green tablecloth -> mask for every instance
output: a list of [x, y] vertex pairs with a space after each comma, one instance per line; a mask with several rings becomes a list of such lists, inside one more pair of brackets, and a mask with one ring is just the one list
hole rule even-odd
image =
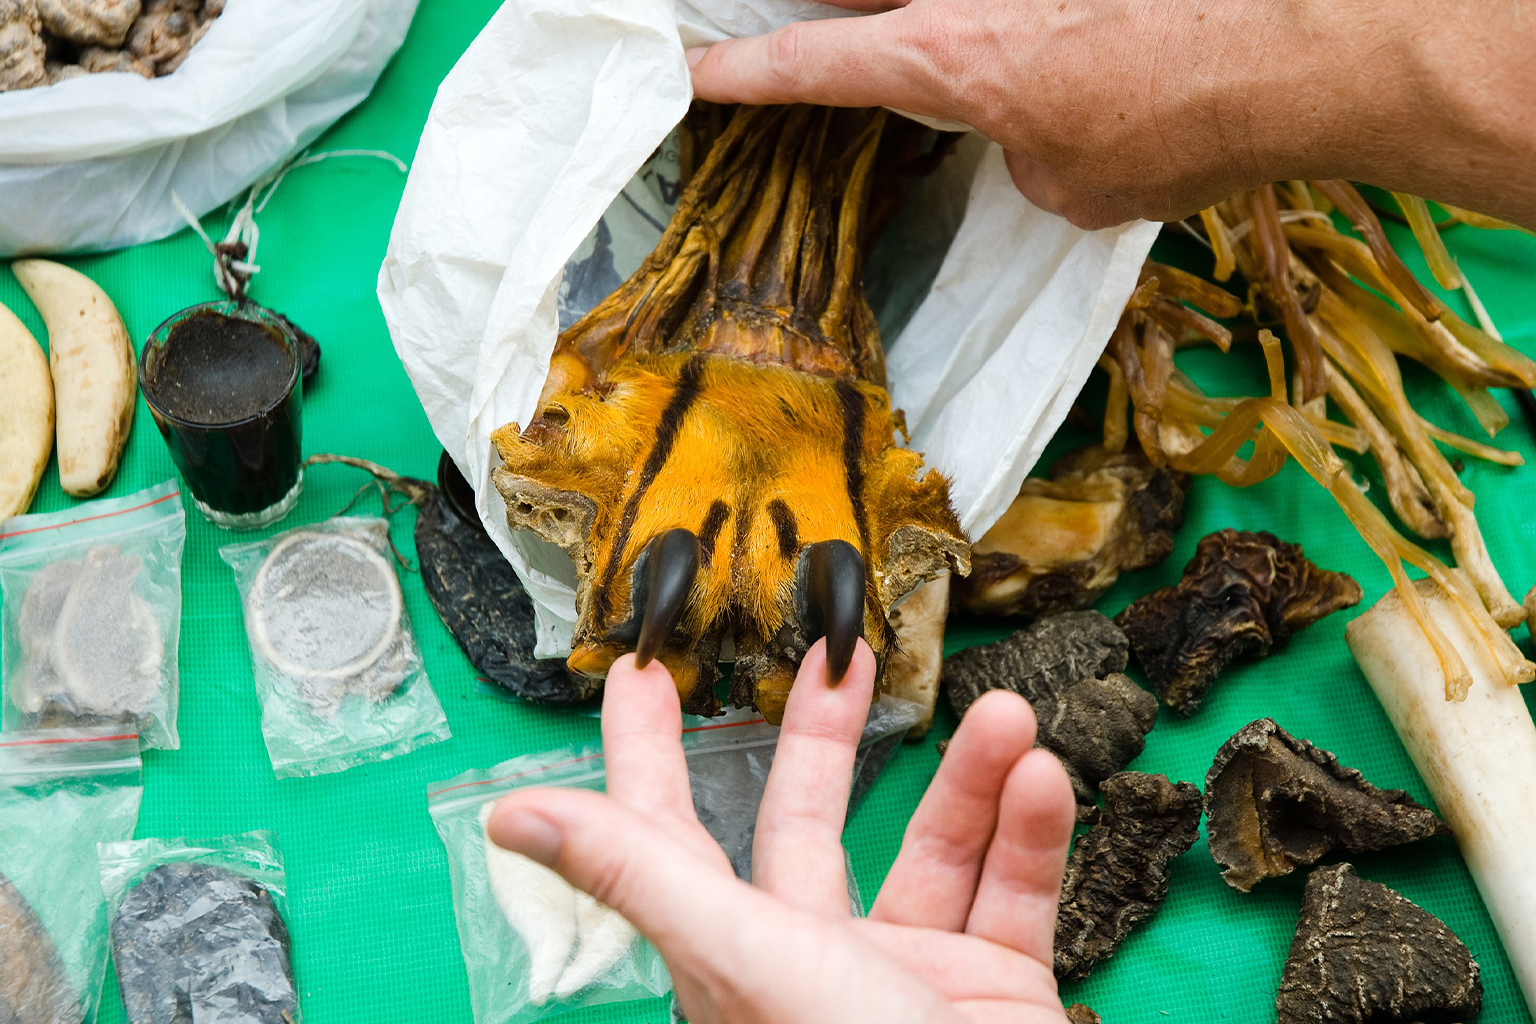
[[[413, 576], [405, 579], [408, 608], [455, 737], [399, 759], [327, 777], [277, 782], [268, 767], [234, 583], [215, 548], [231, 539], [189, 511], [181, 647], [181, 751], [147, 753], [139, 837], [205, 837], [262, 828], [276, 830], [287, 857], [296, 965], [307, 1024], [466, 1024], [472, 1017], [454, 923], [445, 855], [425, 810], [424, 785], [527, 752], [598, 738], [596, 719], [488, 697]], [[325, 354], [319, 382], [306, 399], [304, 449], [361, 455], [412, 475], [432, 476], [439, 449], [392, 348], [375, 296], [375, 282], [404, 178], [382, 161], [332, 161], [293, 173], [264, 214], [255, 298], [289, 315], [321, 340]], [[1168, 903], [1090, 981], [1063, 989], [1066, 1000], [1088, 1002], [1114, 1024], [1267, 1020], [1297, 914], [1301, 875], [1241, 895], [1223, 885], [1202, 841], [1175, 864]], [[1428, 796], [1342, 641], [1348, 611], [1301, 633], [1283, 655], [1230, 668], [1192, 720], [1163, 713], [1134, 767], [1200, 783], [1217, 746], [1246, 721], [1265, 716], [1333, 751], [1376, 783]], [[1244, 492], [1201, 479], [1190, 497], [1188, 522], [1166, 564], [1125, 578], [1099, 605], [1111, 615], [1140, 593], [1175, 580], [1200, 536], [1223, 526], [1268, 530], [1300, 543], [1320, 565], [1354, 573], [1372, 603], [1388, 588], [1388, 577], [1325, 494], [1292, 464], [1275, 479]], [[495, 0], [424, 0], [409, 37], [368, 101], [323, 137], [315, 148], [382, 148], [410, 160], [439, 81], [496, 8]], [[1386, 883], [1441, 917], [1466, 941], [1483, 967], [1486, 1024], [1520, 1024], [1530, 1019], [1484, 908], [1450, 839], [1436, 839], [1396, 852], [1358, 858], [1361, 875]], [[109, 255], [69, 260], [113, 295], [137, 343], [168, 313], [215, 295], [203, 244], [185, 230], [171, 239]], [[872, 899], [897, 850], [902, 829], [938, 762], [933, 743], [955, 724], [946, 708], [930, 740], [905, 746], [850, 823], [846, 837], [861, 888]], [[1536, 354], [1536, 238], [1459, 227], [1445, 236], [1497, 320], [1516, 344]], [[1487, 541], [1511, 588], [1521, 593], [1536, 580], [1536, 468], [1511, 470], [1469, 461], [1462, 478], [1475, 490]], [[174, 475], [166, 450], [142, 405], [125, 461], [108, 495], [125, 494]], [[331, 466], [311, 473], [296, 511], [281, 527], [323, 519], [344, 506], [362, 480], [352, 471]], [[1262, 368], [1244, 356], [1192, 351], [1180, 359], [1214, 391], [1263, 392]], [[1410, 368], [1410, 393], [1424, 414], [1453, 429], [1475, 434], [1475, 423], [1445, 387]], [[656, 1002], [589, 1011], [568, 1020], [661, 1022], [666, 1005]], [[0, 266], [0, 298], [42, 339], [43, 324], [8, 270]], [[952, 623], [949, 649], [1004, 636], [1005, 624]], [[1516, 420], [1502, 439], [1536, 461], [1532, 428], [1503, 395]], [[70, 505], [50, 468], [33, 510], [50, 511]], [[101, 1021], [122, 1021], [114, 984], [109, 980]], [[410, 554], [411, 513], [395, 524], [395, 541]], [[1067, 431], [1050, 455], [1091, 439]], [[1173, 245], [1173, 256], [1199, 266], [1197, 250]], [[206, 221], [215, 235], [228, 223], [223, 211]]]

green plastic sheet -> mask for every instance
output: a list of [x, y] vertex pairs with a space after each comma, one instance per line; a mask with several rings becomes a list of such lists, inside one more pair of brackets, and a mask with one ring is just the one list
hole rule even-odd
[[[404, 575], [407, 605], [454, 738], [397, 759], [326, 777], [277, 781], [268, 763], [234, 580], [215, 549], [232, 539], [189, 510], [181, 646], [181, 751], [147, 751], [138, 837], [212, 837], [261, 829], [276, 831], [286, 860], [296, 969], [308, 1024], [469, 1024], [471, 1012], [452, 908], [447, 861], [425, 807], [425, 784], [549, 747], [597, 740], [596, 718], [488, 697], [412, 574]], [[1298, 543], [1321, 565], [1357, 576], [1366, 602], [1302, 632], [1281, 654], [1230, 668], [1190, 720], [1163, 712], [1134, 768], [1200, 783], [1216, 749], [1235, 729], [1263, 715], [1331, 750], [1378, 785], [1405, 788], [1420, 801], [1428, 794], [1344, 645], [1344, 625], [1388, 589], [1389, 578], [1329, 499], [1294, 463], [1273, 480], [1242, 492], [1208, 479], [1196, 482], [1173, 554], [1163, 565], [1127, 576], [1098, 604], [1109, 615], [1153, 587], [1175, 581], [1201, 535], [1220, 528], [1266, 529]], [[407, 474], [432, 478], [440, 450], [389, 341], [374, 286], [405, 178], [383, 160], [337, 159], [295, 171], [264, 212], [254, 298], [287, 314], [322, 341], [321, 376], [305, 400], [304, 450], [364, 456]], [[1246, 896], [1224, 886], [1202, 840], [1174, 865], [1170, 895], [1163, 909], [1086, 982], [1063, 987], [1064, 1000], [1086, 1002], [1115, 1024], [1268, 1020], [1299, 907], [1303, 875], [1266, 883]], [[494, 0], [423, 0], [411, 33], [369, 100], [329, 131], [313, 149], [381, 148], [410, 161], [438, 84], [497, 6]], [[1446, 921], [1469, 946], [1484, 970], [1484, 1024], [1523, 1024], [1530, 1019], [1488, 916], [1451, 840], [1435, 838], [1404, 850], [1357, 858], [1360, 874], [1397, 889]], [[169, 313], [217, 296], [202, 242], [186, 230], [169, 239], [113, 254], [67, 259], [115, 298], [137, 346]], [[872, 900], [898, 848], [903, 828], [938, 763], [934, 742], [952, 731], [954, 718], [944, 707], [929, 738], [903, 747], [853, 818], [845, 836], [862, 891]], [[1536, 237], [1456, 227], [1444, 237], [1508, 338], [1536, 354]], [[1478, 514], [1494, 557], [1517, 595], [1536, 582], [1536, 468], [1508, 469], [1467, 460], [1462, 477], [1478, 496]], [[122, 468], [107, 495], [127, 494], [175, 473], [142, 401]], [[1266, 388], [1258, 355], [1195, 350], [1180, 362], [1213, 393], [1262, 393]], [[345, 506], [364, 479], [356, 471], [334, 466], [310, 471], [297, 510], [274, 530], [325, 519]], [[1408, 366], [1408, 390], [1418, 409], [1443, 426], [1476, 436], [1477, 425], [1447, 387]], [[572, 1013], [571, 1022], [665, 1021], [664, 1001]], [[8, 269], [0, 264], [0, 296], [42, 340], [43, 324]], [[1005, 636], [1007, 622], [952, 622], [949, 650]], [[1536, 435], [1509, 395], [1500, 395], [1515, 421], [1499, 439], [1536, 461]], [[1172, 240], [1158, 253], [1198, 271], [1210, 262], [1192, 242]], [[51, 467], [32, 509], [50, 511], [70, 506]], [[1042, 463], [1093, 438], [1067, 428]], [[410, 556], [413, 513], [397, 516], [393, 539]], [[109, 980], [100, 1021], [122, 1021], [114, 983]], [[204, 219], [211, 234], [223, 234], [229, 210]], [[1380, 499], [1380, 481], [1362, 462], [1359, 475]], [[1410, 242], [1407, 260], [1429, 281]]]

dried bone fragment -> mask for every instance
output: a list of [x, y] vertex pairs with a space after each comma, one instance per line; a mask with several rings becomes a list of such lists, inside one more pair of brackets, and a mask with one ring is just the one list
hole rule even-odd
[[1059, 979], [1074, 980], [1086, 977], [1095, 965], [1111, 956], [1130, 931], [1151, 917], [1167, 894], [1171, 862], [1195, 843], [1202, 808], [1200, 790], [1186, 782], [1173, 783], [1163, 775], [1122, 772], [1103, 781], [1104, 808], [1100, 820], [1077, 840], [1064, 873], [1055, 934], [1055, 973]]
[[1277, 1024], [1379, 1024], [1437, 1019], [1468, 1020], [1479, 1012], [1483, 998], [1478, 966], [1464, 944], [1443, 922], [1384, 885], [1359, 878], [1351, 864], [1345, 863], [1313, 870], [1307, 881], [1300, 916], [1276, 1000]]
[[957, 715], [961, 715], [981, 694], [991, 689], [1010, 689], [1028, 699], [1038, 721], [1037, 745], [1055, 753], [1066, 769], [1078, 802], [1080, 818], [1092, 811], [1099, 781], [1119, 771], [1139, 754], [1156, 719], [1157, 699], [1120, 673], [1126, 663], [1126, 640], [1113, 623], [1096, 611], [1061, 613], [1044, 619], [1000, 642], [961, 650], [944, 661], [944, 680]]
[[919, 587], [892, 611], [890, 620], [900, 647], [886, 664], [883, 689], [893, 696], [920, 704], [928, 710], [925, 718], [907, 732], [908, 739], [919, 739], [931, 729], [943, 668], [943, 645], [951, 581], [951, 574], [946, 573]]
[[1366, 781], [1357, 770], [1341, 765], [1331, 753], [1289, 734], [1268, 717], [1246, 725], [1222, 745], [1206, 778], [1209, 849], [1228, 884], [1245, 893], [1261, 880], [1290, 874], [1297, 866], [1313, 864], [1338, 846], [1354, 854], [1379, 850], [1436, 835], [1450, 835], [1447, 825], [1401, 790], [1381, 790]]
[[154, 67], [128, 51], [99, 47], [88, 47], [80, 52], [80, 66], [88, 73], [134, 73], [146, 78], [155, 78]]
[[1359, 585], [1346, 574], [1322, 570], [1305, 558], [1299, 545], [1284, 543], [1270, 533], [1225, 529], [1202, 538], [1178, 585], [1158, 589], [1133, 603], [1115, 619], [1130, 640], [1130, 647], [1162, 700], [1182, 714], [1192, 714], [1219, 672], [1232, 660], [1246, 656], [1263, 656], [1288, 642], [1291, 634], [1340, 609], [1357, 604], [1363, 595]]
[[1181, 525], [1189, 475], [1154, 465], [1138, 449], [1113, 454], [1096, 444], [1062, 456], [1052, 467], [1049, 479], [1029, 478], [1000, 520], [972, 546], [972, 574], [956, 584], [955, 605], [970, 613], [1033, 617], [1090, 606], [1123, 572], [1160, 563], [1173, 549], [1173, 532]]
[[0, 873], [0, 1019], [9, 1024], [79, 1024], [83, 1010], [65, 975], [65, 970], [56, 946], [31, 907], [9, 879]]
[[49, 80], [45, 67], [46, 47], [41, 34], [41, 20], [34, 0], [0, 0], [0, 92], [23, 89], [45, 84]]
[[38, 0], [38, 6], [45, 29], [51, 34], [83, 45], [117, 47], [122, 45], [132, 24], [141, 12], [141, 0]]

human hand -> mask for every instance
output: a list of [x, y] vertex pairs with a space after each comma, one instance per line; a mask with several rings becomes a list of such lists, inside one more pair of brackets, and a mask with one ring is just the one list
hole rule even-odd
[[693, 1024], [902, 1024], [906, 1022], [1064, 1022], [1051, 965], [1056, 906], [1075, 809], [1062, 766], [1048, 752], [1032, 750], [1036, 722], [1025, 700], [1006, 691], [988, 694], [971, 706], [906, 831], [902, 847], [868, 919], [850, 916], [841, 838], [856, 748], [871, 703], [874, 657], [861, 640], [846, 679], [836, 689], [826, 685], [824, 640], [808, 652], [790, 695], [754, 838], [754, 886], [737, 880], [723, 851], [696, 818], [680, 741], [680, 709], [675, 687], [659, 661], [637, 671], [631, 654], [619, 660], [608, 675], [602, 721], [608, 794], [556, 789], [518, 791], [497, 804], [487, 827], [493, 841], [545, 864], [623, 915], [655, 944], [671, 971], [678, 998]]
[[1305, 0], [1282, 4], [1251, 0], [824, 0], [875, 16], [795, 23], [762, 37], [731, 40], [688, 54], [697, 96], [723, 102], [882, 106], [967, 123], [1003, 146], [1014, 181], [1030, 200], [1084, 227], [1104, 227], [1136, 217], [1179, 219], [1236, 193], [1284, 178], [1349, 178], [1447, 201], [1536, 227], [1536, 181], [1527, 170], [1536, 153], [1536, 129], [1525, 115], [1536, 101], [1536, 67], [1513, 40], [1527, 38], [1510, 5], [1478, 0], [1429, 5], [1413, 0]]

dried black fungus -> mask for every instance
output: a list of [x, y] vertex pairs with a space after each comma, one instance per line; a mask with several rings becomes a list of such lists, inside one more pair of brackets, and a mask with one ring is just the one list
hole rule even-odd
[[943, 675], [953, 707], [961, 715], [976, 698], [990, 689], [1010, 689], [1030, 701], [1038, 722], [1037, 745], [1055, 753], [1067, 769], [1082, 816], [1093, 807], [1098, 782], [1120, 770], [1142, 751], [1145, 737], [1156, 721], [1157, 699], [1120, 673], [1126, 662], [1127, 640], [1117, 627], [1098, 612], [1084, 611], [1050, 616], [1004, 640], [963, 650], [945, 659]]
[[1165, 467], [1154, 467], [1140, 451], [1112, 453], [1094, 444], [1065, 455], [1053, 465], [1048, 479], [1028, 478], [1004, 515], [972, 547], [972, 573], [954, 581], [953, 605], [967, 612], [1030, 618], [1090, 606], [1124, 572], [1160, 563], [1173, 549], [1173, 533], [1181, 524], [1189, 477]]
[[1201, 812], [1201, 794], [1195, 786], [1185, 782], [1173, 783], [1163, 775], [1123, 772], [1108, 778], [1101, 785], [1105, 805], [1100, 820], [1078, 839], [1068, 861], [1063, 881], [1055, 935], [1055, 974], [1060, 980], [1084, 979], [1095, 965], [1109, 957], [1132, 929], [1151, 917], [1167, 895], [1171, 862], [1196, 842]]
[[65, 975], [62, 961], [55, 945], [28, 902], [4, 875], [0, 875], [0, 1022], [7, 1024], [79, 1024], [83, 1011]]
[[1287, 643], [1291, 634], [1338, 610], [1358, 603], [1363, 595], [1358, 583], [1345, 574], [1322, 570], [1305, 558], [1299, 545], [1286, 543], [1266, 532], [1243, 532], [1227, 529], [1203, 537], [1177, 586], [1160, 588], [1133, 603], [1115, 619], [1128, 636], [1131, 649], [1161, 699], [1181, 714], [1192, 714], [1221, 669], [1238, 657], [1263, 656]]
[[1299, 920], [1276, 1000], [1277, 1024], [1379, 1024], [1421, 1021], [1427, 1017], [1465, 1020], [1478, 1013], [1483, 998], [1478, 966], [1464, 944], [1438, 919], [1384, 885], [1359, 878], [1349, 863], [1314, 869], [1307, 881]]
[[1334, 755], [1286, 732], [1268, 717], [1249, 724], [1223, 743], [1205, 780], [1209, 847], [1228, 884], [1245, 893], [1261, 880], [1291, 873], [1296, 867], [1313, 864], [1338, 846], [1354, 854], [1379, 850], [1436, 835], [1449, 835], [1449, 829], [1440, 819], [1401, 790], [1382, 790], [1367, 782], [1357, 770], [1339, 764]]
[[578, 702], [594, 696], [602, 681], [568, 672], [564, 660], [535, 658], [534, 605], [508, 562], [478, 522], [456, 513], [446, 500], [461, 479], [445, 480], [446, 471], [440, 467], [438, 492], [420, 509], [415, 535], [423, 582], [434, 607], [478, 671], [492, 682], [523, 698], [560, 703]]
[[125, 1011], [130, 1024], [292, 1024], [297, 1018], [297, 1000], [289, 954], [288, 930], [264, 885], [215, 865], [177, 862], [156, 867], [124, 898], [111, 927], [114, 957]]

